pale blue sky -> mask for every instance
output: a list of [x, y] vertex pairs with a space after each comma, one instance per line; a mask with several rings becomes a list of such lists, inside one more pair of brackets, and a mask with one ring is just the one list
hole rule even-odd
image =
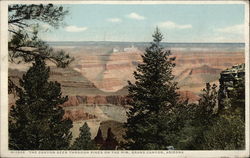
[[[165, 41], [172, 42], [244, 42], [244, 4], [208, 4], [204, 5], [200, 4], [189, 5], [179, 4], [169, 4], [153, 5], [149, 4], [145, 5], [134, 5], [128, 4], [124, 5], [112, 4], [76, 4], [74, 5], [63, 5], [71, 12], [66, 17], [64, 21], [66, 25], [56, 30], [52, 29], [41, 34], [42, 39], [50, 41], [129, 41], [133, 42], [140, 41], [151, 41], [152, 37], [151, 36], [156, 26], [158, 26], [165, 37]], [[45, 24], [44, 28], [49, 28]]]

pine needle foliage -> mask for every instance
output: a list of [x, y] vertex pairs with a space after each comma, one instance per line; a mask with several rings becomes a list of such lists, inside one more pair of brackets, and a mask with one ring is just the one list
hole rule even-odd
[[44, 60], [39, 57], [37, 57], [34, 62], [32, 67], [23, 76], [20, 82], [21, 89], [18, 91], [18, 95], [19, 99], [17, 100], [15, 105], [10, 109], [9, 120], [9, 148], [15, 150], [57, 150], [68, 149], [69, 143], [71, 136], [70, 128], [72, 128], [72, 120], [63, 119], [64, 111], [59, 105], [67, 101], [67, 97], [62, 97], [60, 85], [58, 82], [54, 82], [48, 81], [50, 68], [46, 66]]
[[172, 71], [175, 65], [174, 62], [175, 58], [170, 56], [171, 54], [169, 50], [165, 50], [161, 45], [161, 41], [163, 40], [163, 36], [157, 27], [153, 35], [153, 41], [150, 46], [146, 48], [145, 52], [142, 56], [143, 62], [137, 66], [137, 69], [134, 73], [135, 83], [128, 82], [129, 97], [132, 99], [130, 103], [131, 107], [127, 113], [128, 119], [125, 128], [127, 129], [125, 138], [128, 142], [124, 145], [126, 149], [135, 150], [157, 150], [166, 149], [174, 140], [174, 133], [180, 129], [182, 121], [178, 122], [179, 118], [177, 109], [180, 107], [179, 101], [179, 96], [176, 91], [177, 89], [177, 83], [173, 81], [174, 77]]
[[91, 136], [90, 129], [87, 124], [86, 121], [83, 126], [80, 129], [80, 134], [78, 138], [77, 137], [74, 143], [71, 148], [71, 149], [76, 150], [92, 150], [96, 149], [96, 148], [93, 141], [91, 140]]

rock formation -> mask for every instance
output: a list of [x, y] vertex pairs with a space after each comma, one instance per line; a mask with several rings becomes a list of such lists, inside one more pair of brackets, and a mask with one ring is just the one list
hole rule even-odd
[[[106, 92], [115, 92], [121, 89], [127, 85], [127, 80], [134, 81], [133, 72], [138, 64], [142, 62], [141, 56], [143, 52], [143, 48], [139, 48], [134, 51], [130, 51], [126, 52], [120, 51], [113, 52], [112, 50], [106, 52], [96, 53], [94, 48], [93, 53], [89, 53], [89, 50], [85, 52], [84, 49], [81, 53], [81, 55], [77, 54], [77, 58], [75, 64], [72, 65], [72, 69], [73, 68], [84, 76], [90, 81], [99, 89]], [[214, 82], [219, 79], [219, 75], [220, 71], [226, 68], [236, 64], [244, 62], [244, 53], [240, 52], [226, 52], [218, 51], [212, 52], [208, 49], [209, 50], [196, 50], [193, 48], [195, 51], [190, 50], [186, 51], [175, 49], [174, 48], [172, 52], [172, 56], [176, 57], [176, 66], [173, 71], [173, 72], [176, 77], [176, 81], [180, 82], [180, 88], [185, 88], [182, 90], [188, 90], [189, 87], [194, 92], [198, 94], [203, 87], [205, 82]], [[199, 85], [195, 87], [190, 85], [194, 84]]]
[[240, 81], [244, 81], [245, 77], [245, 64], [238, 64], [240, 65], [235, 65], [231, 67], [233, 68], [229, 68], [225, 70], [220, 73], [220, 80], [219, 78], [220, 86], [219, 92], [220, 100], [221, 100], [225, 98], [230, 98], [230, 93]]
[[125, 94], [124, 96], [120, 95], [101, 96], [100, 95], [92, 96], [80, 96], [76, 95], [78, 96], [69, 96], [67, 101], [63, 104], [62, 105], [63, 107], [78, 106], [80, 104], [96, 105], [107, 104], [111, 104], [119, 106], [123, 106], [128, 105], [128, 101], [129, 99]]
[[96, 119], [98, 117], [92, 114], [86, 113], [84, 110], [80, 109], [81, 110], [77, 109], [75, 110], [65, 110], [65, 113], [63, 118], [65, 119], [69, 119], [68, 118], [72, 120], [73, 121], [79, 121], [92, 119]]

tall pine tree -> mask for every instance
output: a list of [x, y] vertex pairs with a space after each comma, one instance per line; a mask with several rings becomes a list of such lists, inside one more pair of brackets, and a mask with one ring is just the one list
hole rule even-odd
[[87, 124], [86, 121], [83, 126], [80, 129], [80, 134], [78, 138], [76, 138], [76, 139], [71, 148], [71, 149], [76, 150], [92, 150], [96, 149], [96, 148], [93, 141], [91, 140], [91, 136], [90, 129]]
[[185, 127], [181, 130], [179, 140], [177, 146], [178, 149], [187, 150], [200, 150], [205, 149], [207, 148], [203, 145], [205, 141], [205, 136], [204, 138], [205, 133], [214, 123], [218, 118], [218, 114], [216, 108], [218, 104], [218, 93], [216, 89], [218, 87], [214, 84], [210, 86], [210, 83], [206, 83], [206, 87], [201, 91], [199, 102], [198, 104], [188, 104], [189, 108], [188, 109], [185, 113], [186, 117], [185, 116], [186, 123]]
[[142, 55], [143, 63], [139, 64], [136, 71], [134, 72], [135, 82], [134, 84], [129, 81], [128, 84], [129, 96], [132, 100], [130, 103], [131, 107], [129, 112], [127, 112], [128, 119], [125, 125], [127, 130], [124, 138], [128, 141], [125, 145], [125, 149], [138, 150], [143, 150], [147, 149], [152, 150], [157, 150], [166, 149], [174, 140], [175, 134], [180, 128], [181, 121], [178, 117], [178, 110], [179, 104], [178, 100], [179, 95], [176, 93], [177, 87], [175, 82], [173, 82], [174, 77], [172, 74], [172, 68], [176, 65], [172, 62], [176, 59], [169, 57], [171, 55], [170, 51], [163, 48], [160, 43], [163, 38], [163, 36], [157, 27], [155, 32], [153, 35], [153, 41], [149, 47], [145, 51], [144, 55]]
[[215, 109], [218, 104], [218, 93], [216, 89], [217, 87], [214, 83], [212, 86], [208, 83], [206, 83], [206, 87], [202, 90], [202, 94], [200, 96], [199, 103], [197, 109], [197, 116], [200, 120], [199, 119], [200, 125], [201, 125], [206, 128], [207, 127], [213, 122], [216, 115]]
[[32, 67], [23, 76], [20, 82], [21, 89], [18, 91], [19, 98], [16, 102], [16, 105], [11, 108], [9, 116], [9, 148], [16, 150], [48, 150], [67, 149], [69, 145], [69, 142], [72, 136], [71, 135], [70, 128], [72, 128], [72, 121], [63, 119], [64, 111], [59, 105], [64, 103], [67, 99], [67, 97], [62, 97], [60, 85], [58, 82], [54, 82], [48, 81], [50, 68], [45, 65], [44, 59], [40, 57], [36, 57]]
[[94, 139], [95, 143], [97, 146], [97, 147], [101, 148], [102, 144], [103, 146], [104, 140], [102, 134], [102, 132], [99, 126], [98, 132], [95, 138]]

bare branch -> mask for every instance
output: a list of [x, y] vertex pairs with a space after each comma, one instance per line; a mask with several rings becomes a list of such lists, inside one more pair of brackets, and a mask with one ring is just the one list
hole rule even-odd
[[25, 19], [23, 16], [22, 18], [11, 20], [8, 21], [9, 25], [10, 24], [16, 23]]

